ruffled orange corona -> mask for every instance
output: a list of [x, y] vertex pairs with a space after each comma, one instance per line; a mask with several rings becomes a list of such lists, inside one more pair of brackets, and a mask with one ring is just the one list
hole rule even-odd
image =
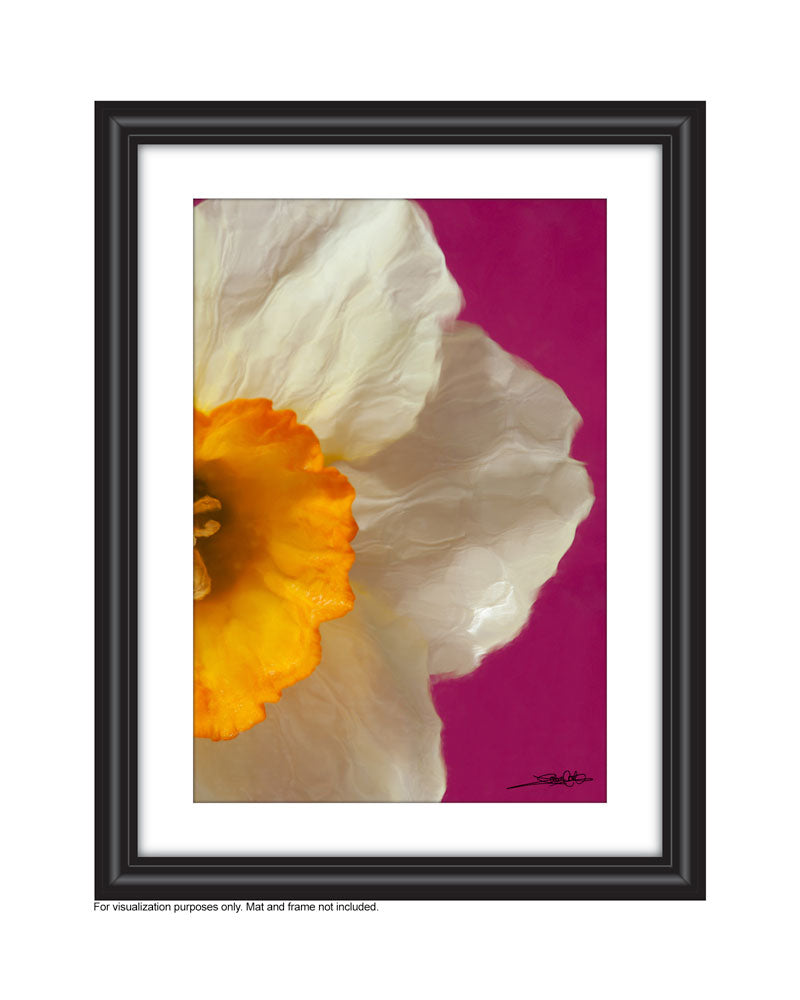
[[350, 543], [358, 530], [350, 510], [355, 493], [344, 474], [326, 467], [317, 437], [288, 410], [275, 411], [266, 399], [236, 399], [206, 413], [194, 411], [194, 596], [194, 734], [216, 740], [229, 739], [265, 719], [264, 702], [278, 702], [282, 689], [309, 675], [321, 660], [320, 623], [345, 615], [353, 607], [354, 597], [347, 578], [354, 556]]

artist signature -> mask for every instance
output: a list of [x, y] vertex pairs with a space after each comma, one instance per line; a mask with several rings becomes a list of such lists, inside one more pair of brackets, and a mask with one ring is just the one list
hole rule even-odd
[[551, 772], [534, 776], [534, 780], [527, 782], [510, 786], [506, 786], [508, 790], [516, 788], [532, 786], [533, 785], [563, 785], [567, 787], [572, 787], [577, 784], [581, 784], [593, 780], [584, 773], [580, 773], [576, 771], [565, 770], [561, 775]]

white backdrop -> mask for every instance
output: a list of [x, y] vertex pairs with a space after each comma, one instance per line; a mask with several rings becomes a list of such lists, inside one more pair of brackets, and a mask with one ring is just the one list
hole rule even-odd
[[[768, 0], [759, 7], [681, 0], [653, 9], [636, 2], [466, 5], [409, 0], [401, 6], [360, 2], [295, 5], [139, 3], [133, 8], [80, 2], [14, 8], [5, 18], [4, 86], [3, 363], [0, 367], [3, 438], [3, 624], [4, 896], [11, 961], [3, 970], [18, 995], [47, 995], [70, 981], [86, 996], [170, 995], [287, 992], [303, 995], [506, 995], [642, 997], [785, 996], [796, 978], [788, 960], [797, 878], [786, 861], [796, 850], [794, 759], [797, 705], [796, 615], [798, 550], [795, 373], [797, 369], [796, 130], [792, 126], [794, 40], [785, 3]], [[383, 903], [378, 914], [178, 915], [92, 913], [92, 169], [92, 100], [97, 99], [705, 99], [709, 101], [709, 902], [703, 903]]]

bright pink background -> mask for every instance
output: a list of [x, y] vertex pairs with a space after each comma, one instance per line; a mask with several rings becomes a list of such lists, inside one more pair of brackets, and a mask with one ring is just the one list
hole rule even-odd
[[[562, 387], [585, 421], [576, 436], [571, 454], [587, 465], [597, 499], [587, 519], [578, 528], [574, 544], [561, 561], [556, 576], [543, 586], [527, 627], [513, 643], [489, 655], [471, 676], [433, 682], [434, 703], [444, 724], [443, 746], [448, 778], [444, 801], [606, 801], [606, 205], [605, 200], [418, 200], [430, 218], [449, 269], [465, 294], [465, 305], [460, 318], [480, 325], [500, 346], [525, 359]], [[584, 772], [594, 780], [573, 788], [541, 786], [507, 790], [508, 785], [529, 781], [533, 774], [570, 769]]]

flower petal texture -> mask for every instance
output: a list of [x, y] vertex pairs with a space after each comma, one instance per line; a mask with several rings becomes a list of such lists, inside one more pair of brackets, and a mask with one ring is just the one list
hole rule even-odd
[[328, 460], [365, 458], [409, 431], [439, 375], [442, 327], [456, 316], [463, 302], [421, 208], [407, 201], [322, 201], [210, 200], [195, 208], [195, 402], [204, 411], [235, 398], [270, 397], [278, 408], [289, 408], [316, 433]]
[[225, 744], [195, 739], [195, 801], [440, 801], [445, 789], [445, 771], [440, 749], [441, 724], [430, 699], [426, 644], [410, 620], [397, 618], [371, 594], [357, 590], [354, 610], [345, 617], [322, 625], [322, 661], [308, 679], [285, 691], [279, 704], [270, 707], [264, 722]]
[[430, 673], [455, 675], [470, 672], [486, 653], [512, 640], [525, 625], [540, 587], [555, 573], [560, 559], [572, 543], [578, 523], [588, 514], [593, 502], [593, 490], [584, 466], [569, 457], [570, 444], [581, 419], [562, 390], [527, 364], [504, 351], [476, 327], [460, 323], [444, 337], [441, 381], [412, 432], [366, 461], [339, 464], [356, 490], [354, 513], [360, 526], [352, 580], [382, 596], [400, 615], [410, 616], [430, 643]]
[[213, 510], [215, 520], [198, 529], [195, 552], [200, 554], [209, 580], [209, 592], [194, 604], [195, 735], [227, 740], [265, 719], [264, 702], [276, 702], [284, 688], [309, 675], [320, 660], [319, 623], [344, 615], [354, 606], [348, 575], [354, 557], [350, 543], [357, 530], [351, 512], [354, 491], [342, 473], [326, 467], [318, 441], [308, 428], [299, 424], [292, 411], [275, 411], [267, 399], [244, 399], [228, 402], [207, 414], [195, 411], [194, 452], [195, 481], [204, 497], [199, 506]]
[[476, 326], [454, 322], [463, 301], [423, 211], [409, 201], [206, 201], [195, 209], [195, 736], [195, 770], [195, 801], [440, 801], [446, 787], [440, 723], [431, 701], [430, 674], [467, 674], [489, 652], [512, 640], [526, 624], [540, 588], [552, 576], [594, 500], [587, 469], [568, 454], [581, 419], [561, 388], [501, 348]]

